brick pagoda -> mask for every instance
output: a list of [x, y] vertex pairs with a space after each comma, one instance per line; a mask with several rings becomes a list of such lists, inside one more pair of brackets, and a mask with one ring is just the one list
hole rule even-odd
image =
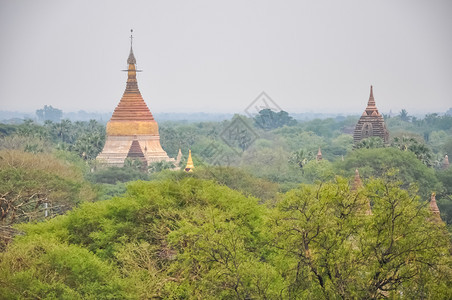
[[375, 101], [373, 94], [373, 88], [371, 85], [369, 101], [367, 107], [360, 118], [355, 128], [353, 137], [355, 143], [356, 143], [363, 139], [375, 136], [383, 139], [384, 143], [388, 143], [389, 139], [389, 133], [384, 122], [383, 116], [379, 112], [376, 106]]

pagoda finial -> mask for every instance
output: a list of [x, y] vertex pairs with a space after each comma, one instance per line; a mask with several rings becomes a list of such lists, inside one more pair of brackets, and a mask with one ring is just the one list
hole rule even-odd
[[191, 150], [189, 150], [189, 155], [187, 161], [187, 163], [185, 169], [186, 172], [193, 172], [194, 166], [191, 154]]
[[133, 29], [131, 29], [130, 42], [131, 44], [129, 56], [127, 62], [129, 65], [132, 64], [136, 64], [136, 60], [133, 53], [133, 47], [132, 49], [133, 39]]

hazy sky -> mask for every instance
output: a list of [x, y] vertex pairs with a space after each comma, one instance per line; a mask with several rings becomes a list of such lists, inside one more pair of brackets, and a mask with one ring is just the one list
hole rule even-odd
[[119, 71], [127, 68], [130, 28], [134, 29], [134, 51], [139, 69], [144, 71], [138, 75], [139, 89], [152, 112], [218, 112], [241, 113], [263, 90], [283, 109], [289, 112], [320, 112], [361, 113], [367, 104], [370, 84], [374, 84], [374, 94], [379, 111], [398, 113], [403, 107], [410, 113], [427, 112], [443, 112], [452, 106], [452, 0], [419, 0], [263, 1], [94, 1], [0, 0], [0, 110], [34, 111], [46, 104], [68, 111], [80, 110], [106, 112], [114, 110], [125, 88], [127, 73]]

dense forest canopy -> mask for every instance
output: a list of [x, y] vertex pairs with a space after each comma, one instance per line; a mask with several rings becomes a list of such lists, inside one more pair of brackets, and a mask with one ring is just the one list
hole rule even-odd
[[[416, 298], [420, 295], [433, 298], [450, 298], [452, 294], [450, 244], [444, 224], [434, 218], [413, 190], [402, 190], [394, 180], [371, 180], [362, 188], [351, 190], [348, 181], [341, 178], [326, 184], [304, 185], [281, 196], [275, 204], [262, 205], [257, 198], [249, 197], [211, 181], [188, 177], [175, 180], [136, 182], [129, 185], [125, 195], [108, 200], [84, 204], [66, 215], [42, 223], [21, 225], [17, 227], [26, 234], [17, 237], [5, 253], [0, 254], [0, 293], [8, 298], [35, 298], [50, 297], [57, 298], [138, 299], [161, 298], [181, 299], [192, 298], [212, 299], [219, 298], [298, 298], [302, 299], [325, 298], [379, 298], [386, 296]], [[372, 214], [367, 213], [369, 202], [372, 206]]]
[[[123, 168], [104, 168], [95, 159], [105, 143], [105, 126], [95, 121], [83, 122], [45, 118], [53, 113], [60, 117], [57, 109], [47, 106], [48, 114], [43, 111], [40, 123], [29, 120], [17, 125], [0, 124], [0, 199], [1, 203], [0, 296], [7, 299], [65, 298], [69, 299], [230, 298], [308, 299], [329, 298], [417, 298], [446, 299], [452, 297], [451, 239], [452, 225], [452, 167], [445, 166], [445, 155], [452, 153], [452, 116], [432, 114], [416, 119], [403, 110], [399, 116], [384, 118], [390, 133], [390, 142], [385, 144], [380, 138], [368, 138], [354, 145], [352, 134], [357, 117], [340, 117], [299, 122], [286, 113], [264, 110], [253, 118], [235, 114], [230, 120], [215, 122], [163, 122], [159, 124], [162, 147], [174, 158], [181, 148], [183, 156], [178, 169], [184, 169], [190, 148], [196, 170], [191, 173], [175, 170], [173, 164], [155, 163], [146, 166], [129, 159]], [[434, 192], [441, 215], [431, 214], [428, 202]]]

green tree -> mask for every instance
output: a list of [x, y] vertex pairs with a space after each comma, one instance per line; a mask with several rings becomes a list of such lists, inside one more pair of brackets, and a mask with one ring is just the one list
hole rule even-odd
[[[56, 297], [81, 298], [87, 297], [98, 298], [145, 298], [275, 298], [283, 287], [282, 279], [270, 264], [266, 263], [269, 242], [264, 239], [263, 223], [266, 207], [258, 205], [258, 199], [244, 196], [240, 193], [206, 180], [187, 178], [180, 181], [138, 182], [129, 185], [126, 196], [110, 200], [84, 204], [63, 217], [53, 219], [48, 222], [20, 226], [27, 234], [17, 239], [13, 247], [0, 254], [0, 278], [2, 295], [24, 295], [29, 298], [59, 289]], [[30, 270], [20, 265], [15, 261], [22, 261]], [[28, 282], [32, 283], [37, 288], [29, 289]], [[19, 278], [26, 278], [27, 282], [21, 282]], [[41, 247], [42, 241], [49, 242]], [[27, 294], [28, 289], [34, 293]]]
[[[448, 286], [452, 279], [450, 265], [449, 244], [444, 226], [439, 223], [431, 221], [432, 216], [425, 206], [414, 193], [400, 189], [399, 184], [392, 179], [386, 180], [372, 180], [363, 188], [351, 191], [347, 180], [337, 178], [335, 182], [312, 186], [304, 185], [287, 193], [277, 208], [269, 224], [277, 248], [282, 250], [274, 258], [274, 262], [285, 279], [287, 287], [282, 298], [314, 298], [318, 299], [339, 298], [351, 299], [355, 298], [378, 299], [390, 296], [397, 298], [402, 294], [413, 298], [420, 297], [447, 298], [451, 296], [452, 289]], [[372, 203], [372, 214], [368, 214], [369, 202]]]
[[254, 117], [254, 121], [255, 125], [264, 129], [269, 130], [285, 126], [292, 126], [297, 124], [297, 121], [290, 116], [287, 112], [283, 111], [276, 112], [270, 109], [264, 109], [258, 112], [260, 113]]
[[418, 186], [421, 196], [425, 199], [429, 199], [432, 191], [437, 191], [441, 190], [441, 185], [438, 180], [433, 169], [428, 167], [418, 160], [414, 153], [407, 151], [402, 151], [398, 149], [391, 148], [371, 149], [361, 149], [353, 151], [346, 156], [344, 161], [335, 161], [335, 170], [337, 174], [344, 174], [351, 176], [356, 168], [360, 173], [363, 178], [380, 177], [392, 169], [398, 170], [398, 177], [403, 183], [402, 187], [406, 188], [414, 184]]
[[6, 253], [0, 253], [0, 294], [2, 299], [131, 299], [130, 294], [133, 290], [133, 285], [126, 286], [127, 282], [121, 279], [119, 272], [109, 263], [100, 259], [87, 249], [59, 242], [55, 237], [50, 238], [45, 236], [22, 240], [11, 245]]
[[307, 164], [310, 159], [311, 161], [314, 157], [313, 153], [312, 152], [306, 153], [304, 149], [301, 149], [298, 151], [293, 152], [289, 159], [289, 162], [290, 164], [298, 166], [300, 169], [304, 167], [303, 166]]
[[335, 174], [334, 173], [334, 168], [332, 163], [327, 160], [315, 161], [317, 160], [311, 160], [305, 165], [303, 174], [303, 178], [305, 183], [313, 183], [317, 181], [328, 181], [334, 178]]
[[155, 162], [151, 163], [148, 167], [149, 172], [154, 173], [164, 171], [162, 170], [174, 169], [175, 167], [174, 163], [166, 161], [158, 161], [160, 162]]
[[408, 114], [406, 110], [404, 109], [403, 108], [400, 112], [399, 117], [402, 121], [407, 122], [409, 122], [411, 118]]
[[9, 226], [16, 223], [40, 220], [60, 214], [70, 209], [83, 200], [92, 200], [95, 196], [94, 192], [84, 180], [81, 170], [66, 162], [57, 159], [51, 155], [45, 154], [33, 154], [15, 150], [2, 150], [0, 154], [0, 204], [1, 214], [0, 219], [3, 230], [1, 232], [5, 240], [9, 239]]
[[134, 167], [130, 166], [126, 166], [122, 168], [116, 167], [103, 168], [96, 171], [87, 175], [88, 180], [94, 183], [98, 183], [115, 184], [118, 182], [122, 182], [122, 183], [131, 181], [140, 180], [147, 180], [149, 175], [141, 170], [141, 165]]
[[393, 141], [390, 145], [403, 151], [409, 151], [413, 152], [420, 161], [424, 164], [428, 166], [432, 166], [432, 152], [430, 148], [424, 144], [419, 142], [413, 137], [406, 136], [394, 137]]
[[62, 116], [62, 110], [55, 108], [54, 108], [50, 105], [45, 105], [44, 108], [36, 110], [36, 114], [38, 118], [38, 120], [42, 122], [49, 121], [56, 122], [60, 121], [60, 120]]
[[371, 137], [363, 139], [354, 145], [354, 148], [357, 149], [364, 149], [362, 148], [369, 149], [381, 148], [385, 147], [383, 139], [380, 137]]

